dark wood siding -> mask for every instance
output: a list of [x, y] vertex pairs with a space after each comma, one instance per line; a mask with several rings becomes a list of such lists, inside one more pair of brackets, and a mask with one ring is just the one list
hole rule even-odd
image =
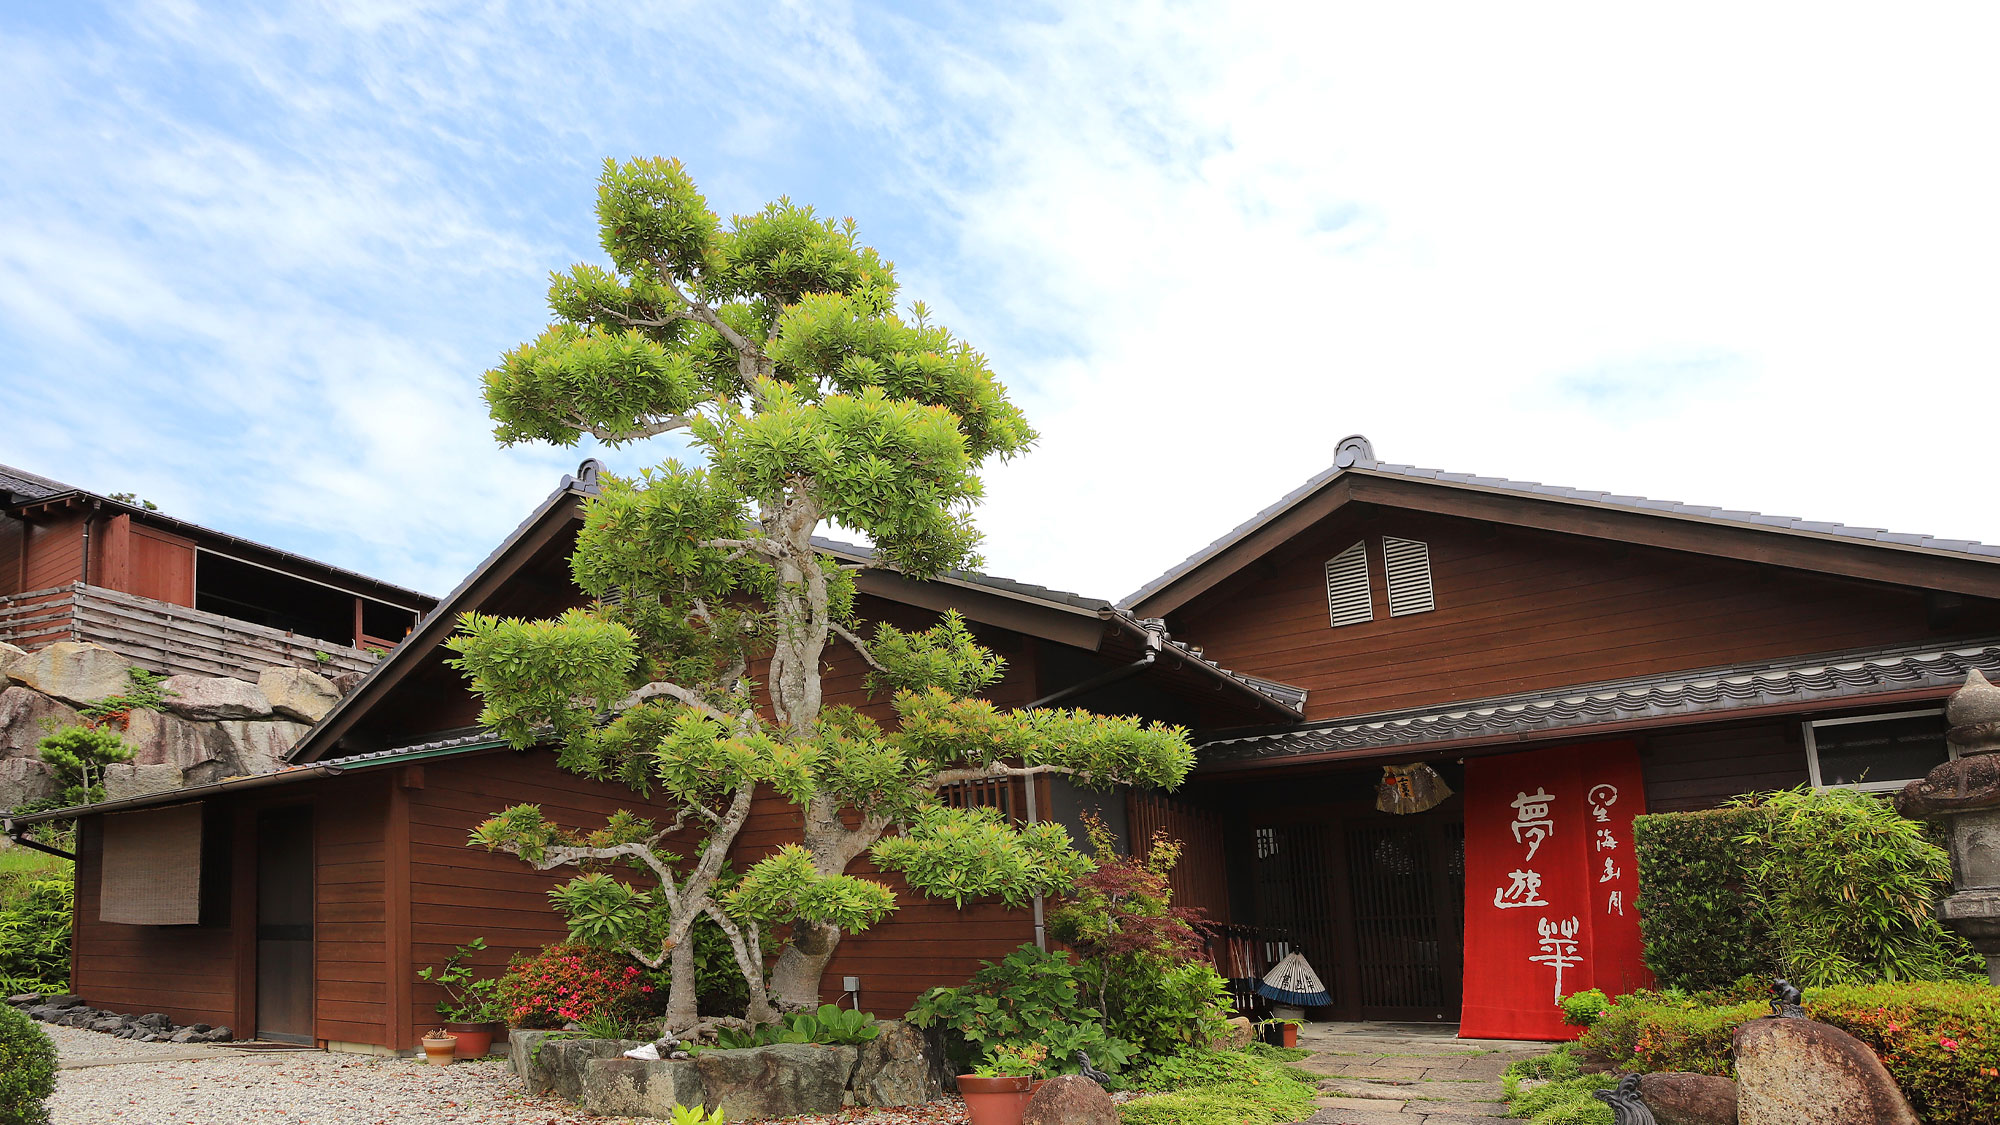
[[163, 1012], [177, 1022], [236, 1026], [235, 953], [230, 925], [172, 926], [136, 926], [99, 921], [103, 846], [101, 817], [87, 817], [81, 821], [76, 868], [76, 912], [72, 938], [73, 990], [92, 1006], [133, 1014]]
[[1781, 719], [1750, 723], [1708, 726], [1649, 734], [1639, 744], [1649, 812], [1686, 811], [1716, 807], [1731, 797], [1750, 792], [1794, 787], [1808, 783], [1807, 761], [1799, 720]]
[[23, 592], [30, 588], [22, 585], [26, 531], [26, 521], [10, 516], [0, 514], [0, 596]]
[[315, 1034], [320, 1040], [355, 1043], [379, 1043], [387, 1017], [387, 929], [385, 915], [385, 833], [387, 817], [389, 770], [311, 783], [301, 787], [312, 791], [315, 822], [315, 971], [316, 985]]
[[[1175, 635], [1205, 647], [1207, 656], [1234, 670], [1276, 679], [1308, 689], [1308, 720], [1435, 704], [1638, 675], [1895, 643], [1916, 643], [2000, 629], [1995, 604], [1973, 599], [1935, 629], [1925, 592], [1547, 532], [1502, 528], [1472, 520], [1386, 510], [1360, 513], [1348, 510], [1334, 516], [1174, 615]], [[1391, 618], [1384, 600], [1380, 538], [1384, 533], [1429, 544], [1436, 611]], [[1369, 542], [1376, 617], [1363, 625], [1329, 626], [1323, 567], [1326, 558], [1363, 537]]]
[[40, 590], [83, 580], [83, 536], [85, 517], [81, 512], [27, 523], [25, 564], [23, 568], [22, 590]]

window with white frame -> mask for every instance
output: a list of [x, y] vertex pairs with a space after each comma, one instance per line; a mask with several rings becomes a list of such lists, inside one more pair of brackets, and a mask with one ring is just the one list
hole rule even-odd
[[1925, 776], [1933, 767], [1957, 756], [1946, 740], [1947, 724], [1943, 709], [1928, 709], [1814, 720], [1803, 724], [1810, 779], [1815, 788], [1841, 787], [1872, 791], [1892, 790]]

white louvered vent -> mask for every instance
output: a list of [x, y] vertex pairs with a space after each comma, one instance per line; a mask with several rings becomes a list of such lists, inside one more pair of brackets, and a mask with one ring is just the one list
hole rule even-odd
[[1384, 536], [1383, 541], [1386, 580], [1391, 617], [1427, 612], [1435, 609], [1432, 580], [1427, 543]]
[[1373, 610], [1365, 539], [1344, 550], [1326, 563], [1325, 570], [1331, 624], [1335, 627], [1372, 621]]

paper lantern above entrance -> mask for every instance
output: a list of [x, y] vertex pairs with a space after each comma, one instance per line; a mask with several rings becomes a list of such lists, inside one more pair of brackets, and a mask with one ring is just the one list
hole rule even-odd
[[1259, 983], [1256, 992], [1276, 1002], [1301, 1006], [1324, 1006], [1333, 1003], [1323, 984], [1301, 953], [1292, 952], [1278, 963]]

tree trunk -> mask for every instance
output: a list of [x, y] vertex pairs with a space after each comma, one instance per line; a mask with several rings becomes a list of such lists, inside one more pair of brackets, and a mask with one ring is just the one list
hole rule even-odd
[[808, 925], [797, 925], [773, 967], [770, 980], [770, 994], [775, 1005], [782, 1010], [808, 1010], [819, 1006], [820, 983], [825, 970], [836, 952], [842, 935], [838, 928], [828, 925]]
[[683, 1033], [693, 1028], [699, 1020], [697, 999], [695, 945], [690, 935], [689, 940], [683, 940], [670, 951], [669, 967], [671, 976], [667, 1009], [663, 1028], [667, 1034]]

